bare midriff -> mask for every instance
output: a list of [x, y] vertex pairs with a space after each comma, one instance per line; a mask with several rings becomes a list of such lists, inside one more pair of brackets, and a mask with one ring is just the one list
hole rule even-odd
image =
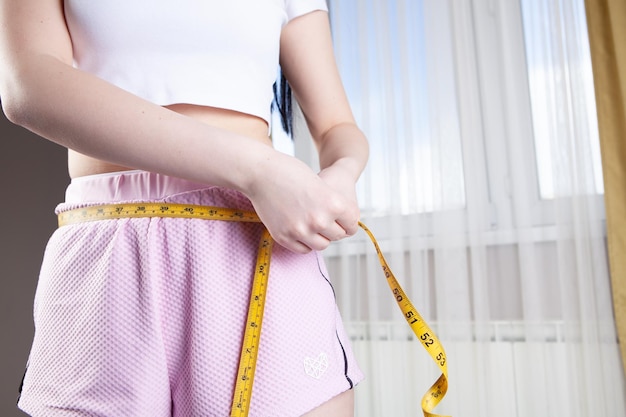
[[[262, 119], [252, 115], [225, 109], [187, 104], [173, 104], [165, 107], [171, 110], [216, 127], [234, 132], [254, 139], [271, 146], [271, 140], [268, 135], [268, 124]], [[131, 167], [124, 167], [84, 155], [74, 151], [70, 150], [68, 154], [68, 165], [70, 177], [74, 178], [82, 176], [129, 170], [136, 168]]]

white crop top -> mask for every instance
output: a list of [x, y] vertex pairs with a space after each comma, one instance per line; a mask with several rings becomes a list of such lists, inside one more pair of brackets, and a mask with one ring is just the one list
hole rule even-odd
[[66, 19], [72, 41], [75, 66], [154, 103], [161, 105], [180, 103], [203, 105], [228, 109], [254, 115], [270, 122], [270, 110], [273, 97], [272, 86], [277, 77], [280, 30], [289, 20], [315, 10], [328, 10], [324, 0], [64, 0]]

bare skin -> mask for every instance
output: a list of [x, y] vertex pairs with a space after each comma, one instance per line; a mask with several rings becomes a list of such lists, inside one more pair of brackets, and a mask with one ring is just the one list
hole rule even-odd
[[346, 417], [354, 415], [354, 390], [349, 390], [340, 394], [303, 416], [304, 417]]
[[[271, 147], [272, 143], [268, 135], [268, 126], [265, 121], [257, 117], [242, 113], [230, 110], [211, 107], [186, 104], [175, 104], [164, 107], [175, 112], [195, 119], [208, 125], [221, 128], [256, 140], [261, 143]], [[89, 175], [121, 171], [133, 169], [94, 158], [85, 155], [69, 149], [68, 154], [68, 169], [71, 178]]]
[[[354, 234], [358, 229], [359, 211], [356, 199], [355, 184], [369, 156], [366, 139], [355, 123], [335, 64], [327, 13], [318, 11], [296, 18], [284, 27], [281, 34], [281, 65], [299, 102], [320, 155], [320, 172], [316, 173], [297, 159], [274, 150], [267, 135], [267, 124], [259, 118], [229, 110], [183, 104], [162, 107], [144, 100], [72, 66], [73, 54], [71, 42], [64, 18], [62, 0], [0, 0], [0, 94], [4, 111], [9, 120], [69, 149], [69, 172], [72, 177], [130, 169], [140, 169], [239, 190], [250, 199], [257, 213], [278, 244], [298, 253], [324, 249], [332, 242]], [[353, 415], [353, 391], [338, 395], [306, 416], [348, 417]]]

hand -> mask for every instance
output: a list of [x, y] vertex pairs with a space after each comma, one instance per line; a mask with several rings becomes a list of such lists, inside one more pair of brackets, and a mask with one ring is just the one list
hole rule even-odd
[[306, 253], [312, 250], [323, 250], [333, 241], [341, 239], [353, 234], [358, 230], [359, 211], [354, 192], [354, 182], [349, 191], [349, 181], [343, 179], [340, 169], [328, 168], [317, 175], [306, 165], [295, 158], [282, 154], [274, 154], [272, 158], [261, 161], [251, 185], [246, 193], [252, 202], [257, 213], [277, 243], [297, 253]]
[[[323, 181], [346, 198], [353, 206], [353, 210], [359, 211], [356, 190], [356, 181], [339, 161], [338, 162], [322, 170], [318, 175]], [[357, 223], [354, 227], [354, 232], [348, 234], [350, 235], [354, 234], [358, 229], [358, 216], [357, 219]]]

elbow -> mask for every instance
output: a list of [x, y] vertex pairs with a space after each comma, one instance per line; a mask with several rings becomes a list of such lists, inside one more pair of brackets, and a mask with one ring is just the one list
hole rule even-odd
[[42, 120], [39, 114], [41, 110], [40, 105], [41, 98], [37, 95], [31, 93], [25, 84], [14, 83], [10, 86], [3, 85], [0, 94], [0, 104], [3, 112], [7, 120], [14, 124], [25, 128], [31, 130], [34, 126], [39, 124]]
[[12, 65], [0, 66], [0, 102], [3, 112], [8, 120], [13, 123], [31, 130], [35, 127], [40, 127], [46, 120], [45, 114], [60, 104], [63, 99], [59, 93], [60, 89], [56, 83], [54, 75], [62, 74], [67, 64], [59, 62], [56, 58], [50, 59], [46, 57], [41, 58], [37, 57], [30, 59], [25, 59]]
[[25, 101], [24, 97], [25, 95], [19, 83], [14, 81], [2, 80], [3, 82], [0, 86], [0, 102], [2, 111], [7, 119], [11, 122], [18, 125], [23, 125], [27, 119], [28, 105]]
[[36, 83], [37, 80], [32, 77], [27, 65], [15, 65], [11, 67], [7, 66], [0, 68], [0, 102], [3, 113], [10, 122], [23, 127], [28, 127], [28, 122], [37, 118], [32, 114], [37, 111], [36, 106], [41, 100], [41, 83]]
[[0, 102], [2, 109], [2, 111], [7, 119], [14, 124], [21, 125], [24, 118], [23, 113], [25, 112], [22, 110], [23, 106], [19, 104], [17, 100], [12, 96], [3, 92], [0, 96]]

